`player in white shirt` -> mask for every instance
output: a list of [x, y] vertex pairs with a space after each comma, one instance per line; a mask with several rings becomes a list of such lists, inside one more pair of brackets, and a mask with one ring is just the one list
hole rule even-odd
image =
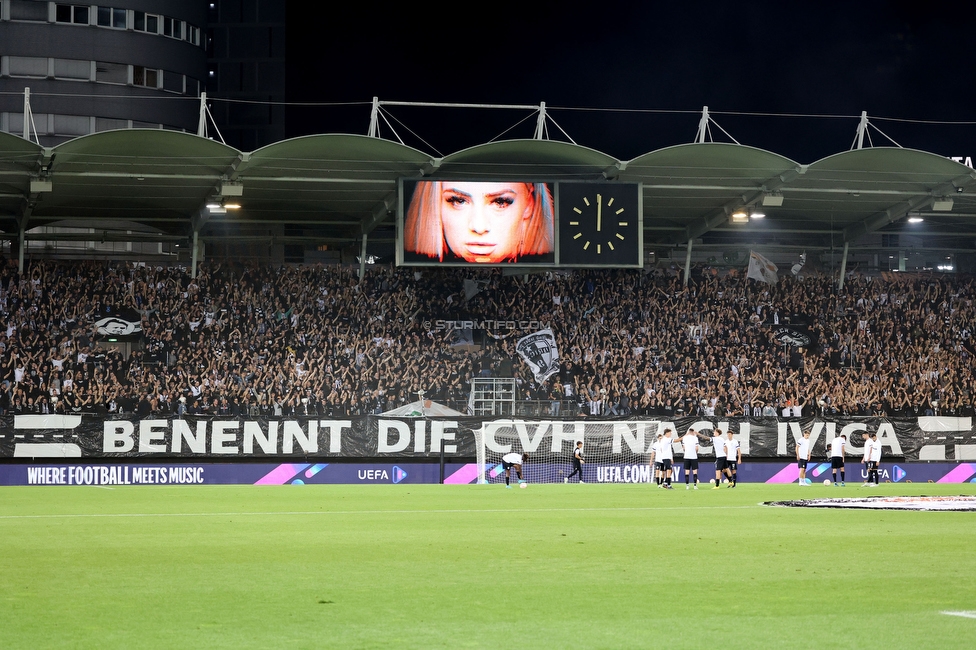
[[652, 445], [649, 459], [649, 463], [653, 470], [654, 480], [658, 487], [663, 487], [663, 474], [661, 470], [661, 465], [659, 449], [663, 437], [663, 433], [658, 433], [656, 440]]
[[673, 453], [673, 448], [672, 429], [665, 430], [664, 436], [659, 444], [658, 455], [661, 465], [661, 471], [663, 476], [665, 489], [673, 489], [671, 485], [672, 475]]
[[741, 461], [741, 450], [739, 441], [733, 437], [733, 433], [730, 429], [727, 433], [727, 438], [725, 442], [726, 462], [726, 473], [729, 478], [729, 488], [735, 488], [737, 483], [737, 468]]
[[715, 456], [715, 486], [711, 489], [720, 489], [721, 480], [726, 468], [725, 442], [722, 437], [721, 429], [715, 428], [712, 435], [713, 449]]
[[862, 473], [865, 479], [865, 480], [861, 487], [868, 487], [868, 477], [870, 469], [869, 469], [868, 465], [872, 444], [869, 433], [865, 431], [862, 436], [863, 440], [863, 454], [862, 463], [865, 467]]
[[863, 486], [866, 487], [877, 487], [879, 484], [879, 466], [882, 454], [881, 444], [877, 437], [877, 432], [872, 432], [869, 439], [865, 444], [865, 455], [864, 459], [867, 467], [867, 479]]
[[799, 473], [799, 485], [804, 486], [808, 485], [812, 482], [806, 476], [807, 465], [811, 458], [811, 449], [810, 438], [811, 432], [807, 430], [803, 432], [803, 436], [801, 440], [796, 443], [796, 456]]
[[698, 471], [699, 467], [698, 458], [699, 441], [697, 432], [693, 428], [689, 428], [688, 432], [681, 438], [681, 442], [683, 450], [683, 464], [685, 476], [686, 490], [690, 489], [690, 481], [693, 474], [694, 484], [694, 489], [697, 490], [699, 482], [698, 477]]
[[[846, 451], [846, 436], [842, 435], [838, 435], [830, 442], [830, 452], [833, 482], [835, 486], [845, 486], [845, 467], [844, 463]], [[838, 471], [840, 476], [840, 482], [837, 481]]]
[[514, 466], [520, 484], [525, 482], [522, 476], [522, 464], [529, 459], [529, 455], [525, 453], [520, 454], [516, 452], [512, 452], [502, 456], [502, 465], [505, 472], [505, 480], [507, 488], [511, 488], [510, 482], [511, 470]]

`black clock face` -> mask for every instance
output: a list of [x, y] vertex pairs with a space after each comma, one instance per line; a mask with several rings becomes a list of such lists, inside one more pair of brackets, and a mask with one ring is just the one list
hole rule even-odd
[[641, 223], [639, 208], [639, 184], [591, 183], [577, 183], [561, 182], [558, 187], [559, 231], [559, 264], [570, 266], [642, 266]]

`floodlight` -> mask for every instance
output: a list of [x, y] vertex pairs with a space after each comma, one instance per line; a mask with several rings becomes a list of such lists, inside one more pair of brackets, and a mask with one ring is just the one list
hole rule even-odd
[[731, 223], [736, 224], [748, 223], [749, 219], [749, 214], [742, 209], [739, 209], [732, 213], [730, 219]]
[[943, 212], [948, 212], [952, 210], [954, 201], [952, 197], [944, 196], [933, 201], [932, 206], [932, 211]]
[[752, 219], [760, 219], [765, 218], [766, 215], [762, 211], [754, 210], [750, 213], [749, 217]]
[[220, 194], [225, 197], [238, 197], [243, 196], [244, 186], [240, 181], [225, 181], [221, 183], [220, 190]]
[[763, 195], [761, 203], [764, 207], [779, 207], [783, 205], [783, 201], [784, 199], [782, 193], [776, 192], [771, 192]]

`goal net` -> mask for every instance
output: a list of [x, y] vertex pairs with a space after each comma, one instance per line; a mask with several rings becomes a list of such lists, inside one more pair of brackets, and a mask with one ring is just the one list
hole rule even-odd
[[[570, 477], [573, 472], [573, 454], [577, 441], [583, 441], [582, 482], [651, 482], [653, 474], [648, 464], [650, 448], [653, 444], [660, 422], [632, 422], [628, 421], [586, 422], [496, 420], [484, 423], [475, 432], [479, 483], [496, 483], [505, 481], [502, 457], [508, 453], [529, 454], [529, 459], [521, 465], [523, 478], [530, 483], [561, 483], [568, 479], [571, 483], [580, 480], [579, 474]], [[512, 482], [517, 477], [513, 469]]]

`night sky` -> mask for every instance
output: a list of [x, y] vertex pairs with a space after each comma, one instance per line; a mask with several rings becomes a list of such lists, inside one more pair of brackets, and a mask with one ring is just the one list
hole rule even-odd
[[[329, 2], [316, 9], [291, 1], [288, 7], [288, 102], [362, 102], [354, 106], [288, 108], [288, 136], [334, 132], [367, 133], [370, 98], [410, 101], [537, 104], [545, 100], [551, 116], [578, 143], [626, 160], [650, 150], [693, 141], [703, 104], [709, 106], [715, 120], [742, 144], [762, 147], [804, 163], [850, 148], [862, 109], [871, 116], [936, 121], [970, 121], [970, 125], [927, 125], [874, 119], [873, 123], [903, 146], [949, 155], [976, 155], [976, 3], [929, 1], [769, 3], [721, 2], [617, 3], [605, 0], [582, 12], [563, 2], [520, 3], [516, 12], [482, 3], [453, 3], [444, 11], [418, 10], [419, 3], [403, 3], [381, 10], [373, 3], [344, 3], [342, 17]], [[411, 146], [441, 156], [491, 139], [526, 117], [529, 112], [390, 107], [398, 133]], [[725, 115], [721, 112], [840, 115], [847, 119]], [[504, 137], [531, 137], [535, 121], [532, 116]], [[552, 139], [566, 139], [550, 125]], [[713, 128], [715, 140], [729, 140]], [[874, 131], [875, 144], [887, 142]]]

